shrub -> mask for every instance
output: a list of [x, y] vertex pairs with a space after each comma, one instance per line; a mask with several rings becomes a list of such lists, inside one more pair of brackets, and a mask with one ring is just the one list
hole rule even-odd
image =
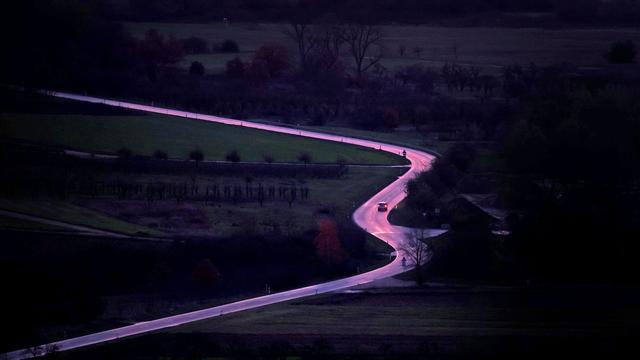
[[254, 64], [264, 64], [270, 77], [275, 77], [282, 73], [285, 70], [289, 68], [290, 64], [287, 50], [283, 45], [265, 45], [256, 50], [252, 62], [252, 68]]
[[637, 52], [635, 46], [635, 44], [631, 41], [625, 41], [621, 42], [616, 42], [612, 44], [610, 49], [606, 56], [607, 60], [611, 63], [618, 64], [625, 64], [634, 63]]
[[302, 162], [305, 164], [311, 163], [312, 159], [311, 155], [307, 152], [302, 152], [298, 157], [298, 161]]
[[394, 129], [399, 126], [400, 120], [400, 119], [398, 111], [394, 109], [390, 108], [385, 110], [383, 117], [383, 124], [385, 128], [390, 129]]
[[205, 69], [203, 64], [197, 61], [193, 61], [189, 69], [189, 74], [196, 76], [203, 76], [205, 73]]
[[273, 163], [275, 160], [274, 156], [273, 156], [270, 154], [264, 154], [263, 157], [264, 161], [268, 163]]
[[189, 155], [189, 158], [197, 162], [202, 161], [204, 158], [204, 154], [200, 149], [196, 149], [192, 151], [191, 151]]
[[236, 163], [240, 161], [241, 159], [241, 158], [238, 151], [236, 150], [232, 150], [226, 153], [225, 159], [228, 161]]
[[145, 34], [145, 38], [139, 42], [140, 54], [149, 62], [164, 65], [171, 64], [175, 64], [182, 60], [184, 53], [181, 42], [172, 37], [166, 38], [155, 29], [151, 29]]
[[207, 258], [200, 261], [196, 265], [192, 275], [194, 281], [199, 287], [204, 288], [209, 288], [213, 286], [220, 281], [221, 275], [219, 271], [211, 261], [211, 260]]
[[168, 155], [167, 152], [160, 150], [158, 150], [154, 152], [153, 156], [155, 159], [162, 160], [166, 160], [168, 159]]
[[219, 45], [218, 50], [222, 52], [239, 52], [239, 47], [236, 41], [228, 39], [226, 40], [225, 40]]
[[127, 159], [131, 157], [132, 156], [132, 152], [129, 148], [123, 147], [119, 149], [118, 149], [116, 153], [119, 158], [123, 159]]
[[239, 57], [235, 57], [235, 58], [227, 62], [226, 67], [226, 74], [228, 77], [235, 78], [240, 78], [244, 76], [246, 68], [245, 64], [242, 61]]
[[190, 67], [189, 68], [189, 74], [197, 76], [201, 76], [204, 75], [204, 65], [202, 65], [202, 63], [198, 61], [193, 61], [195, 62], [192, 62]]
[[207, 42], [201, 38], [193, 36], [188, 38], [180, 40], [182, 47], [183, 51], [187, 54], [198, 54], [207, 53], [208, 49]]

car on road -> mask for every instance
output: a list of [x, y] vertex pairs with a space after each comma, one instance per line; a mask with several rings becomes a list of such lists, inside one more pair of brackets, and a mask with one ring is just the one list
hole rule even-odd
[[384, 212], [388, 211], [388, 204], [385, 202], [379, 202], [378, 205], [378, 211], [380, 212]]

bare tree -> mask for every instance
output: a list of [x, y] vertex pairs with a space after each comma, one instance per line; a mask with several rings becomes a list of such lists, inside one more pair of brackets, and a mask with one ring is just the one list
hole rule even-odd
[[[362, 74], [381, 60], [382, 56], [382, 47], [380, 42], [382, 37], [380, 28], [370, 24], [356, 23], [345, 26], [343, 36], [355, 64], [357, 77], [361, 78]], [[374, 54], [374, 47], [378, 50]]]
[[422, 47], [418, 46], [417, 46], [413, 48], [413, 53], [415, 54], [416, 58], [420, 58], [421, 54], [422, 53], [424, 49]]
[[326, 22], [316, 26], [314, 30], [315, 34], [314, 39], [317, 45], [316, 54], [317, 60], [321, 60], [324, 70], [332, 70], [339, 60], [343, 45], [345, 42], [345, 29], [334, 22]]
[[307, 64], [307, 57], [316, 46], [316, 39], [313, 32], [312, 15], [316, 12], [310, 11], [313, 6], [313, 1], [301, 1], [297, 7], [292, 8], [286, 16], [288, 19], [289, 26], [283, 30], [284, 34], [293, 40], [297, 47], [301, 67], [304, 68]]
[[422, 267], [428, 260], [431, 254], [431, 247], [428, 243], [427, 229], [415, 229], [407, 234], [406, 239], [400, 249], [404, 256], [408, 257], [415, 264], [416, 281], [419, 285], [423, 282], [422, 273]]
[[314, 48], [316, 46], [315, 39], [312, 35], [312, 30], [310, 24], [300, 21], [291, 21], [290, 27], [284, 30], [285, 35], [289, 37], [296, 43], [299, 55], [300, 64], [303, 68], [306, 64], [306, 60], [307, 56]]

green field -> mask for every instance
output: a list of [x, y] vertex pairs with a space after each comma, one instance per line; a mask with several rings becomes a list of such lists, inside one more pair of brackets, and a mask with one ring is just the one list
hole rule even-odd
[[0, 215], [0, 229], [19, 230], [28, 230], [51, 231], [64, 231], [65, 229], [54, 225], [44, 224], [32, 221], [10, 217], [11, 216]]
[[[632, 40], [640, 43], [640, 30], [607, 28], [593, 29], [487, 28], [464, 28], [399, 25], [387, 25], [382, 27], [383, 35], [382, 43], [384, 47], [382, 64], [390, 69], [418, 63], [430, 66], [439, 66], [448, 62], [478, 66], [488, 71], [498, 71], [502, 66], [514, 63], [527, 65], [532, 62], [542, 65], [562, 63], [571, 63], [582, 66], [604, 65], [605, 61], [603, 55], [613, 41]], [[234, 39], [239, 45], [241, 53], [237, 54], [212, 53], [187, 56], [182, 65], [187, 68], [193, 60], [201, 61], [209, 72], [219, 72], [224, 70], [226, 62], [236, 56], [247, 60], [257, 48], [268, 43], [280, 43], [289, 47], [292, 55], [296, 55], [294, 45], [283, 33], [284, 24], [256, 24], [232, 23], [227, 26], [221, 23], [201, 24], [157, 23], [126, 23], [126, 28], [139, 38], [149, 29], [154, 28], [165, 34], [181, 38], [192, 36], [199, 36], [211, 43], [218, 43], [226, 39]], [[404, 45], [407, 52], [401, 57], [398, 48]], [[415, 47], [423, 48], [419, 56], [414, 52]]]
[[[453, 343], [472, 347], [462, 351], [493, 351], [483, 346], [505, 338], [534, 340], [543, 337], [585, 339], [600, 334], [606, 327], [608, 336], [616, 336], [637, 334], [637, 327], [629, 327], [640, 315], [639, 309], [633, 305], [621, 306], [603, 294], [594, 294], [593, 290], [580, 288], [547, 288], [525, 289], [461, 284], [450, 286], [373, 289], [362, 292], [322, 295], [228, 315], [170, 329], [165, 332], [176, 335], [200, 333], [218, 339], [243, 339], [250, 344], [268, 341], [286, 341], [295, 346], [307, 344], [318, 338], [329, 340], [339, 352], [359, 348], [376, 351], [382, 340], [397, 349], [409, 346], [408, 350], [413, 351], [426, 339], [442, 351]], [[610, 289], [633, 298], [638, 297], [634, 290]], [[137, 340], [130, 341], [128, 346], [134, 346]], [[506, 348], [501, 345], [500, 352]]]
[[[297, 126], [301, 129], [331, 134], [361, 138], [409, 147], [428, 152], [442, 154], [455, 142], [439, 141], [437, 132], [426, 134], [417, 131], [412, 127], [406, 127], [398, 128], [392, 131], [378, 131], [350, 128], [352, 127], [342, 126], [337, 125], [327, 125], [321, 126], [303, 125]], [[281, 122], [261, 119], [249, 119], [252, 121], [283, 126], [292, 126]]]
[[356, 146], [238, 127], [161, 115], [119, 116], [103, 116], [68, 114], [9, 114], [5, 113], [0, 115], [0, 133], [5, 137], [41, 144], [58, 146], [70, 149], [102, 153], [115, 153], [119, 148], [127, 147], [135, 154], [149, 156], [158, 150], [166, 151], [170, 158], [187, 158], [189, 153], [197, 148], [202, 150], [207, 160], [224, 160], [225, 154], [231, 150], [238, 150], [242, 161], [253, 161], [262, 162], [265, 154], [273, 156], [276, 162], [296, 162], [299, 155], [303, 152], [308, 152], [312, 158], [312, 162], [323, 163], [335, 163], [338, 157], [344, 158], [348, 163], [367, 164], [400, 164], [404, 162], [401, 157], [371, 149], [366, 149]]
[[[163, 235], [162, 232], [142, 226], [130, 223], [108, 216], [103, 213], [80, 207], [64, 202], [49, 200], [6, 199], [0, 198], [0, 209], [18, 212], [57, 221], [125, 234], [130, 235], [136, 235], [142, 233], [157, 236]], [[22, 228], [41, 230], [50, 230], [52, 225], [43, 225], [36, 222], [27, 222], [20, 220], [15, 220], [7, 225], [10, 225], [16, 221], [20, 222]]]

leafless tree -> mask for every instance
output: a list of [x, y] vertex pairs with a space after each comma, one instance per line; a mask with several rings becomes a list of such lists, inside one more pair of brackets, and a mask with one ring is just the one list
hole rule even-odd
[[317, 45], [316, 38], [313, 33], [313, 27], [310, 18], [302, 13], [297, 13], [290, 16], [289, 26], [283, 30], [284, 34], [293, 40], [297, 47], [301, 68], [306, 65], [308, 55], [315, 49]]
[[418, 46], [417, 46], [413, 48], [413, 53], [415, 54], [416, 58], [420, 58], [421, 54], [422, 53], [424, 49], [422, 47]]
[[316, 56], [323, 64], [322, 64], [325, 70], [330, 70], [338, 63], [345, 40], [345, 29], [336, 23], [327, 22], [317, 25], [314, 29], [314, 41], [317, 43]]
[[402, 255], [408, 257], [415, 265], [416, 281], [419, 285], [423, 282], [421, 268], [428, 260], [431, 254], [431, 247], [429, 244], [429, 239], [427, 235], [427, 230], [423, 229], [414, 229], [407, 234], [406, 239], [402, 246], [400, 248]]
[[398, 52], [400, 57], [404, 57], [406, 50], [406, 46], [402, 44], [401, 43], [398, 47]]
[[355, 64], [357, 77], [361, 78], [362, 74], [381, 60], [382, 56], [382, 47], [380, 42], [382, 37], [381, 29], [373, 24], [359, 23], [356, 23], [345, 26], [343, 36]]

